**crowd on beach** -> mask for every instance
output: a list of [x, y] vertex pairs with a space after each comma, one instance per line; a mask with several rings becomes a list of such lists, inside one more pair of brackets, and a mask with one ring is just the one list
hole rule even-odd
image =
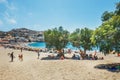
[[[49, 54], [48, 57], [48, 58], [53, 59], [62, 59], [60, 60], [68, 59], [68, 57], [63, 56], [65, 55], [60, 54], [60, 52], [56, 50], [53, 49], [49, 50], [46, 48], [41, 49], [39, 48], [34, 48], [23, 46], [22, 47], [18, 45], [5, 44], [1, 45], [6, 49], [7, 48], [16, 49], [21, 51], [22, 52], [24, 50], [29, 51], [33, 51], [37, 53], [37, 59], [41, 58], [40, 57], [40, 52], [48, 53], [49, 51], [49, 53], [53, 53], [54, 54]], [[70, 49], [63, 49], [62, 52], [64, 54], [69, 53], [67, 54], [72, 54], [72, 57], [69, 59], [80, 60], [101, 60], [105, 59], [102, 57], [98, 57], [96, 53], [98, 52], [94, 51], [94, 52], [89, 54], [85, 54], [82, 50], [76, 51], [77, 50], [74, 51]], [[23, 61], [23, 54], [19, 54], [18, 57], [20, 61]], [[14, 57], [13, 52], [9, 54], [11, 58], [11, 62], [13, 62]], [[57, 55], [55, 55], [56, 52]]]
[[[102, 60], [105, 58], [103, 57], [98, 57], [97, 55], [97, 51], [94, 52], [89, 54], [85, 54], [82, 50], [76, 51], [77, 50], [73, 51], [70, 49], [68, 49], [64, 50], [64, 48], [62, 52], [63, 54], [60, 54], [60, 52], [55, 50], [54, 53], [57, 53], [57, 55], [52, 54], [47, 56], [52, 59], [56, 58], [55, 59], [57, 58], [63, 60], [64, 59], [68, 59], [81, 60]], [[73, 57], [69, 58], [63, 55], [64, 54], [72, 54], [72, 56]]]
[[[78, 53], [80, 54], [75, 55], [77, 54], [73, 54], [72, 59], [74, 59], [81, 60], [79, 59], [86, 60], [103, 60], [104, 58], [103, 57], [99, 57], [95, 54], [94, 53], [92, 54], [84, 54]], [[95, 50], [95, 52], [96, 52], [96, 51]]]

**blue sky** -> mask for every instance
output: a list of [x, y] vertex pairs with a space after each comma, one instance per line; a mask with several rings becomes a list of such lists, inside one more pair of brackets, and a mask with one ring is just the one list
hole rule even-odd
[[87, 27], [91, 29], [94, 29], [98, 27], [101, 23], [101, 16], [104, 11], [114, 11], [115, 9], [115, 4], [119, 1], [117, 0], [0, 0], [0, 31], [8, 31], [14, 28], [26, 28], [39, 31], [42, 31], [56, 27], [63, 26], [63, 27], [71, 32], [75, 30], [77, 28], [82, 28]]

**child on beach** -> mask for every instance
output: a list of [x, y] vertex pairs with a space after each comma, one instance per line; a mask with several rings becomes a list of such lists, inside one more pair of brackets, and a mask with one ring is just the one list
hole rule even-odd
[[22, 53], [18, 55], [20, 61], [23, 61], [23, 54]]

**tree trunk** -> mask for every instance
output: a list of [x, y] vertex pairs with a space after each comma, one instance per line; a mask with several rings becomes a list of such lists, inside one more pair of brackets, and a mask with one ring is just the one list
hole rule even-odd
[[62, 58], [60, 57], [65, 58], [64, 54], [61, 48], [59, 51], [58, 49], [58, 57], [59, 57]]
[[84, 54], [86, 54], [86, 49], [84, 49]]
[[85, 59], [86, 53], [86, 49], [84, 49], [83, 58], [84, 59]]

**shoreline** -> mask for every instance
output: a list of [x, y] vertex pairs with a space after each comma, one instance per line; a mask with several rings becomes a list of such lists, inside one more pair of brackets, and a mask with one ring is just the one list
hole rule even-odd
[[[35, 42], [26, 42], [28, 43], [24, 42], [20, 42], [18, 43], [10, 44], [6, 44], [0, 45], [6, 48], [11, 48], [16, 49], [20, 50], [19, 49], [23, 48], [23, 50], [34, 51], [39, 50], [43, 50], [44, 51], [48, 49], [46, 48], [44, 48], [40, 47], [42, 48], [38, 47], [33, 47], [28, 45], [28, 44], [37, 43]], [[78, 48], [77, 50], [76, 50], [68, 48], [64, 48], [66, 52], [67, 51], [70, 49], [72, 52], [79, 52]], [[87, 50], [86, 53], [89, 54], [94, 53], [95, 50]], [[96, 51], [100, 53], [102, 53], [98, 51], [98, 50]]]
[[[36, 43], [38, 42], [29, 42], [31, 43], [26, 43], [25, 45], [30, 48], [41, 49], [46, 49], [45, 47], [41, 48], [43, 47], [35, 47], [27, 45], [30, 44]], [[98, 51], [100, 50], [96, 50], [96, 48], [92, 50], [87, 50], [86, 53], [89, 54], [94, 53], [94, 51], [96, 51], [100, 53], [102, 53]], [[66, 50], [70, 49], [71, 51], [75, 52], [75, 51], [79, 52], [79, 49], [76, 49], [64, 48]]]

